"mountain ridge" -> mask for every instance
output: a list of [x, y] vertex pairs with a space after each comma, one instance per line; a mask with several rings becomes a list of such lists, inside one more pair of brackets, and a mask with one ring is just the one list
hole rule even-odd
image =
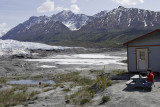
[[68, 45], [76, 45], [80, 46], [85, 44], [94, 46], [99, 45], [105, 48], [107, 44], [109, 47], [111, 43], [112, 44], [116, 46], [120, 46], [123, 42], [127, 41], [139, 36], [152, 30], [157, 29], [160, 27], [160, 12], [156, 12], [148, 10], [141, 9], [135, 8], [127, 8], [120, 6], [119, 7], [114, 9], [110, 11], [105, 10], [92, 16], [88, 16], [83, 14], [75, 14], [70, 11], [63, 11], [53, 15], [51, 17], [45, 16], [35, 17], [37, 16], [30, 17], [29, 20], [25, 21], [25, 22], [18, 25], [14, 28], [10, 30], [7, 34], [2, 37], [2, 39], [13, 39], [21, 41], [28, 41], [41, 42], [49, 44]]

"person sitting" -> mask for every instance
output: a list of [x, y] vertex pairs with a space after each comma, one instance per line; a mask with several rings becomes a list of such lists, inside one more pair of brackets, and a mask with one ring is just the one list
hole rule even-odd
[[152, 86], [154, 83], [154, 77], [153, 73], [151, 69], [147, 69], [147, 82], [144, 83], [146, 84], [144, 84], [146, 89], [149, 89], [150, 92], [152, 90]]

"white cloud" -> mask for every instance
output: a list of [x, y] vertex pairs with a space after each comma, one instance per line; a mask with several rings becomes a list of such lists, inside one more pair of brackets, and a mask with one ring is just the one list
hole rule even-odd
[[[56, 11], [59, 12], [65, 10], [70, 10], [75, 13], [78, 13], [80, 10], [81, 9], [77, 6], [79, 5], [73, 4], [70, 6], [70, 9], [59, 6], [55, 7], [54, 1], [48, 0], [45, 1], [45, 2], [41, 4], [42, 5], [37, 8], [37, 12], [43, 13], [48, 12]], [[76, 0], [70, 0], [72, 4], [73, 3], [76, 3], [78, 1]]]
[[9, 28], [7, 28], [7, 24], [5, 23], [1, 23], [0, 26], [0, 37], [1, 37], [8, 32]]
[[54, 10], [54, 2], [50, 0], [46, 0], [43, 4], [42, 2], [42, 5], [37, 8], [37, 11], [41, 13], [50, 12]]
[[144, 0], [111, 0], [114, 2], [118, 3], [122, 5], [135, 5], [139, 3], [144, 3]]
[[1, 23], [0, 25], [0, 29], [1, 29], [7, 26], [7, 24], [5, 23]]
[[80, 7], [79, 9], [78, 5], [74, 4], [72, 6], [71, 4], [70, 10], [74, 13], [78, 13], [80, 11]]
[[55, 7], [55, 11], [59, 11], [58, 12], [65, 10], [70, 10], [68, 8], [64, 8], [59, 6], [56, 8]]
[[76, 3], [78, 1], [76, 0], [70, 0], [72, 4], [73, 3]]

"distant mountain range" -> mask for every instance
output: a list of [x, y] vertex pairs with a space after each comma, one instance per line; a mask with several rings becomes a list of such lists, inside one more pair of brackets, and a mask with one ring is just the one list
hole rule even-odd
[[26, 21], [18, 25], [5, 34], [2, 38], [3, 39], [13, 39], [21, 41], [28, 41], [41, 42], [49, 44], [63, 45], [72, 46], [98, 47], [117, 47], [121, 46], [122, 43], [126, 41], [134, 38], [151, 31], [152, 30], [160, 28], [160, 12], [157, 12], [146, 10], [134, 8], [127, 8], [120, 6], [119, 7], [110, 11], [102, 11], [92, 16], [88, 16], [83, 14], [75, 14], [70, 11], [63, 11], [50, 17], [46, 16], [42, 16], [38, 17], [34, 16], [31, 17]]

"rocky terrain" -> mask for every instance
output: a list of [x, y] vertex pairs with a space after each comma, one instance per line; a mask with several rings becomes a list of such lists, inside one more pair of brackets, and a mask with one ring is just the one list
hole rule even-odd
[[[0, 85], [1, 83], [0, 93], [4, 93], [0, 95], [0, 106], [18, 106], [16, 107], [26, 106], [35, 107], [48, 106], [52, 107], [57, 106], [74, 106], [77, 104], [70, 104], [66, 105], [66, 95], [71, 95], [75, 93], [83, 87], [82, 83], [80, 81], [74, 82], [74, 75], [78, 79], [85, 78], [88, 80], [83, 80], [85, 84], [91, 84], [86, 81], [93, 82], [97, 74], [89, 70], [95, 70], [95, 69], [99, 70], [104, 69], [104, 63], [105, 65], [105, 73], [118, 68], [121, 69], [126, 69], [126, 64], [121, 63], [121, 60], [126, 59], [125, 56], [126, 54], [124, 50], [114, 50], [114, 51], [107, 49], [96, 49], [74, 48], [67, 48], [59, 47], [52, 49], [50, 49], [54, 47], [49, 47], [45, 45], [41, 47], [43, 49], [37, 49], [37, 47], [31, 48], [33, 49], [28, 49], [30, 55], [28, 58], [28, 54], [21, 53], [4, 55], [4, 53], [0, 58]], [[42, 85], [40, 87], [38, 83], [33, 85], [32, 84], [28, 85], [22, 84], [23, 85], [13, 84], [8, 83], [12, 81], [16, 81], [20, 80], [25, 80], [42, 81]], [[55, 81], [55, 84], [47, 84], [43, 83], [43, 81], [51, 80]], [[23, 45], [18, 45], [25, 50], [26, 44], [22, 42]], [[11, 43], [14, 47], [15, 45], [20, 43], [15, 41]], [[45, 51], [44, 47], [51, 48]], [[10, 45], [10, 43], [5, 49], [7, 50]], [[2, 96], [6, 96], [2, 101]], [[13, 97], [13, 100], [10, 99], [10, 96]], [[24, 95], [28, 96], [22, 96], [22, 91]], [[14, 97], [19, 96], [20, 99]], [[19, 100], [21, 99], [25, 99], [23, 101]], [[61, 78], [57, 78], [58, 75]], [[12, 52], [11, 50], [8, 52]], [[105, 60], [102, 59], [105, 58]]]

